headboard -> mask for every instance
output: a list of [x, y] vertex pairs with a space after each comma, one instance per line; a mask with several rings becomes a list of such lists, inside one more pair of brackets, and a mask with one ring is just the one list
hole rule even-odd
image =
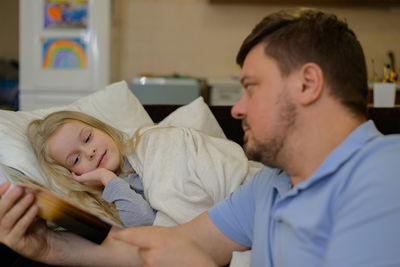
[[384, 134], [399, 134], [400, 132], [400, 106], [397, 106], [393, 108], [380, 108], [368, 107], [368, 118], [372, 119], [375, 123], [377, 128]]
[[[211, 111], [217, 120], [224, 132], [227, 138], [241, 145], [243, 144], [243, 131], [241, 125], [241, 121], [234, 119], [231, 115], [231, 106], [210, 106]], [[154, 122], [159, 122], [175, 110], [181, 106], [179, 105], [144, 105], [145, 110], [146, 110]]]
[[[367, 111], [368, 113], [368, 118], [373, 120], [377, 128], [384, 134], [391, 134], [400, 133], [400, 107], [390, 108], [377, 108], [370, 106]], [[210, 108], [220, 125], [228, 139], [232, 140], [241, 145], [243, 144], [243, 132], [240, 120], [234, 119], [231, 115], [231, 106], [210, 106]], [[144, 105], [144, 107], [154, 122], [159, 122], [173, 111], [181, 106], [178, 105]]]

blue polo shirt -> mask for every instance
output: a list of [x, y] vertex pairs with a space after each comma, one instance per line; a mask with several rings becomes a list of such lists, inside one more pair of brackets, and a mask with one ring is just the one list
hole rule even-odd
[[308, 179], [291, 189], [290, 176], [281, 170], [264, 167], [246, 184], [233, 193], [228, 198], [209, 210], [209, 215], [218, 228], [231, 239], [252, 249], [251, 266], [307, 267], [314, 266], [337, 267], [400, 266], [400, 135], [383, 136], [375, 127], [371, 120], [360, 126], [347, 137], [345, 141], [334, 150]]

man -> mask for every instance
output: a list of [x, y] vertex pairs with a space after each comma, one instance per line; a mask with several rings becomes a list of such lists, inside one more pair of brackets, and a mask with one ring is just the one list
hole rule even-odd
[[367, 75], [363, 51], [353, 32], [334, 16], [312, 11], [299, 10], [293, 14], [281, 13], [272, 14], [261, 21], [245, 40], [237, 56], [237, 63], [242, 67], [241, 78], [244, 94], [232, 110], [232, 116], [243, 121], [245, 151], [250, 159], [258, 160], [274, 169], [264, 168], [249, 182], [224, 201], [192, 221], [173, 230], [161, 228], [129, 229], [114, 233], [114, 237], [140, 247], [140, 254], [147, 263], [175, 266], [188, 260], [186, 266], [193, 266], [201, 261], [223, 265], [229, 262], [232, 251], [252, 248], [251, 266], [400, 266], [400, 166], [400, 136], [382, 137], [371, 121], [366, 122]]
[[[273, 168], [265, 168], [227, 199], [188, 223], [173, 228], [155, 227], [141, 227], [114, 231], [102, 246], [95, 246], [73, 236], [59, 235], [40, 228], [45, 234], [41, 240], [35, 231], [27, 231], [37, 211], [29, 195], [15, 204], [22, 194], [18, 189], [7, 195], [0, 204], [0, 241], [22, 254], [45, 262], [86, 265], [100, 263], [104, 265], [113, 264], [103, 253], [117, 253], [115, 265], [131, 263], [129, 259], [140, 265], [136, 252], [150, 266], [211, 266], [228, 264], [234, 251], [252, 250], [252, 266], [400, 266], [400, 232], [397, 225], [400, 220], [400, 163], [400, 136], [384, 137], [376, 129], [371, 121], [366, 121], [367, 82], [365, 60], [361, 47], [353, 32], [334, 16], [311, 10], [298, 10], [292, 13], [279, 12], [266, 17], [259, 23], [245, 40], [237, 56], [237, 62], [242, 67], [241, 78], [245, 93], [232, 110], [232, 116], [242, 120], [245, 134], [245, 151], [249, 157]], [[68, 245], [78, 256], [73, 257]], [[6, 189], [4, 184], [0, 189], [0, 194]]]

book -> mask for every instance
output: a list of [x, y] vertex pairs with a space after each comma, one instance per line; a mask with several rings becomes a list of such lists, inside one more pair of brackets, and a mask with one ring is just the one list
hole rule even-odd
[[21, 186], [28, 192], [34, 192], [35, 196], [35, 201], [39, 208], [38, 216], [50, 223], [81, 236], [97, 244], [101, 244], [108, 234], [113, 225], [121, 227], [107, 219], [96, 215], [78, 206], [69, 200], [53, 192], [31, 179], [22, 172], [16, 169], [0, 163], [0, 181], [10, 181], [11, 185], [7, 192], [17, 184]]

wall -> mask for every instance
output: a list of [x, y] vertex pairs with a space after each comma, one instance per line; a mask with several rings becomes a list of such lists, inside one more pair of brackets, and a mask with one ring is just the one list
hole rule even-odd
[[[257, 5], [223, 5], [209, 4], [207, 0], [114, 0], [111, 38], [112, 44], [111, 71], [112, 82], [124, 79], [128, 81], [134, 76], [144, 72], [167, 75], [176, 72], [182, 74], [201, 76], [216, 76], [237, 75], [239, 70], [234, 61], [236, 53], [243, 39], [257, 22], [267, 14], [281, 8], [280, 6]], [[371, 59], [375, 59], [377, 72], [382, 74], [383, 64], [389, 62], [387, 55], [388, 50], [392, 50], [396, 55], [397, 71], [400, 67], [400, 8], [353, 8], [323, 8], [323, 10], [337, 13], [339, 17], [346, 19], [358, 36], [364, 48], [370, 74], [371, 72]], [[0, 33], [2, 37], [0, 44], [0, 58], [13, 59], [18, 59], [18, 11], [19, 5], [17, 0], [0, 0]]]
[[0, 58], [9, 60], [11, 59], [18, 60], [18, 39], [19, 41], [18, 33], [18, 29], [19, 25], [18, 21], [19, 5], [19, 0], [0, 0], [0, 34], [1, 38], [0, 45]]
[[[232, 5], [223, 5], [211, 4], [206, 0], [115, 0], [114, 19], [119, 25], [112, 28], [118, 32], [118, 44], [113, 43], [113, 55], [120, 58], [118, 64], [113, 66], [114, 70], [113, 80], [129, 80], [140, 73], [149, 73], [165, 75], [175, 73], [199, 76], [216, 76], [237, 75], [239, 70], [235, 63], [235, 55], [243, 39], [258, 21], [269, 13], [281, 9], [283, 6], [255, 5], [238, 4]], [[400, 51], [400, 8], [344, 7], [324, 7], [322, 10], [336, 13], [340, 18], [346, 19], [349, 24], [353, 28], [364, 48], [369, 70], [371, 72], [371, 59], [375, 59], [377, 72], [381, 74], [383, 70], [383, 63], [390, 63], [387, 54], [388, 50], [393, 50], [397, 63], [399, 67]]]

